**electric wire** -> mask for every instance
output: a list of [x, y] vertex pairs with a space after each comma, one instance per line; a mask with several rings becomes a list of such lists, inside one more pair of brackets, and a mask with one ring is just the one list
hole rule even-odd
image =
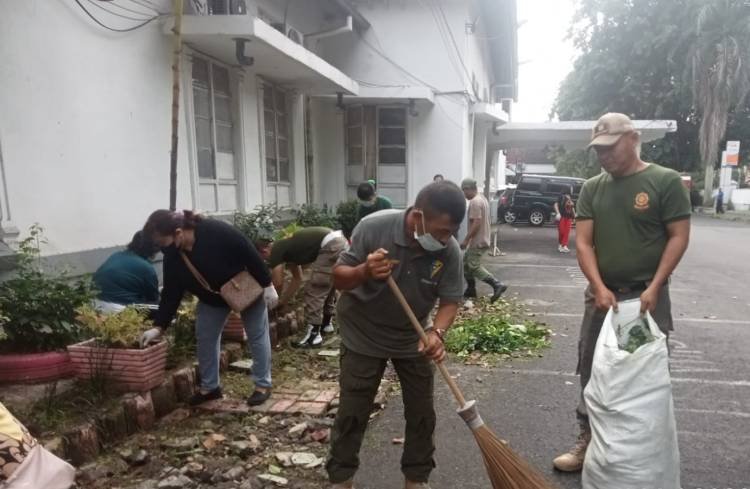
[[108, 9], [100, 4], [101, 3], [93, 0], [86, 0], [89, 4], [93, 5], [98, 8], [111, 15], [128, 20], [140, 22], [144, 21], [148, 19], [148, 17], [144, 18], [137, 18], [130, 16], [121, 14]]
[[[145, 12], [135, 10], [124, 6], [119, 4], [114, 1], [108, 1], [107, 4], [120, 9], [124, 11], [139, 15], [146, 17], [138, 20], [145, 20], [153, 15], [151, 13]], [[111, 13], [115, 14], [112, 11]]]
[[73, 0], [86, 14], [92, 20], [97, 24], [102, 27], [111, 31], [118, 32], [130, 32], [138, 29], [145, 26], [160, 17], [158, 15], [151, 18], [135, 26], [128, 28], [114, 28], [107, 25], [102, 22], [97, 18], [82, 4], [80, 0]]
[[442, 7], [441, 0], [435, 0], [437, 8], [442, 16], [444, 23], [457, 54], [460, 62], [468, 78], [469, 83], [471, 83], [472, 89], [474, 93], [475, 97], [479, 98], [477, 93], [472, 82], [473, 81], [468, 69], [462, 57], [456, 41], [446, 15]]

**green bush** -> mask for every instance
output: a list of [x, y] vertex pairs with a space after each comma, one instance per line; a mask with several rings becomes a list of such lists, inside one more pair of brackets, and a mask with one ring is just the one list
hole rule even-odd
[[330, 213], [328, 208], [326, 205], [319, 207], [313, 204], [302, 204], [299, 208], [295, 210], [295, 219], [299, 226], [304, 227], [322, 226], [334, 229], [338, 228], [336, 218]]
[[35, 224], [30, 229], [30, 235], [20, 243], [17, 263], [16, 276], [0, 284], [0, 310], [3, 316], [0, 320], [0, 352], [44, 352], [62, 349], [80, 339], [80, 328], [75, 324], [76, 310], [80, 307], [88, 304], [96, 297], [89, 279], [72, 280], [65, 271], [48, 274], [43, 271], [40, 247], [45, 241], [42, 228]]
[[139, 339], [144, 331], [152, 327], [152, 322], [147, 319], [147, 313], [134, 307], [127, 307], [123, 310], [116, 313], [104, 314], [89, 306], [85, 306], [78, 309], [76, 319], [79, 325], [87, 332], [96, 339], [98, 345], [107, 348], [138, 348]]
[[341, 229], [346, 237], [350, 238], [357, 223], [357, 217], [359, 202], [356, 200], [348, 200], [350, 201], [345, 201], [338, 204], [336, 211], [337, 220]]
[[258, 205], [251, 213], [236, 212], [233, 217], [234, 226], [248, 238], [253, 243], [260, 240], [267, 240], [269, 241], [273, 239], [278, 227], [276, 223], [280, 218], [280, 209], [274, 204], [270, 205]]
[[175, 320], [167, 331], [170, 344], [168, 355], [168, 368], [173, 368], [177, 366], [186, 359], [191, 359], [195, 357], [196, 339], [195, 331], [196, 313], [196, 309], [198, 301], [196, 297], [186, 295], [181, 304], [175, 316]]

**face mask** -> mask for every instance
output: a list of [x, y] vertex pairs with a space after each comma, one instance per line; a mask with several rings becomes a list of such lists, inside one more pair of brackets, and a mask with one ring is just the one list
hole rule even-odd
[[362, 201], [361, 199], [360, 204], [360, 205], [367, 208], [372, 207], [376, 204], [375, 203], [374, 201]]
[[422, 211], [419, 211], [421, 215], [421, 219], [423, 227], [424, 234], [418, 235], [415, 225], [414, 238], [425, 251], [432, 252], [436, 252], [445, 249], [447, 246], [435, 238], [429, 233], [426, 232], [426, 227], [425, 223], [424, 214]]

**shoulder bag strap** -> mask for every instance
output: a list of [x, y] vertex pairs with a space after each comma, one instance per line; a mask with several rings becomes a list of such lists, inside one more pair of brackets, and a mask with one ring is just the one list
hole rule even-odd
[[185, 264], [192, 274], [200, 284], [203, 287], [208, 291], [218, 295], [220, 293], [212, 289], [210, 285], [200, 273], [194, 266], [185, 253], [181, 251], [180, 254]]

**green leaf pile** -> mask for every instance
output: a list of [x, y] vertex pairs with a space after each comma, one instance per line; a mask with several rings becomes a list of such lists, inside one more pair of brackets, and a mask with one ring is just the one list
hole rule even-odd
[[505, 301], [501, 301], [494, 306], [480, 301], [475, 311], [464, 314], [448, 332], [445, 343], [448, 351], [456, 354], [461, 358], [477, 353], [482, 354], [511, 354], [518, 351], [532, 352], [549, 346], [548, 338], [550, 331], [542, 325], [532, 321], [521, 321], [521, 309], [515, 304]]

